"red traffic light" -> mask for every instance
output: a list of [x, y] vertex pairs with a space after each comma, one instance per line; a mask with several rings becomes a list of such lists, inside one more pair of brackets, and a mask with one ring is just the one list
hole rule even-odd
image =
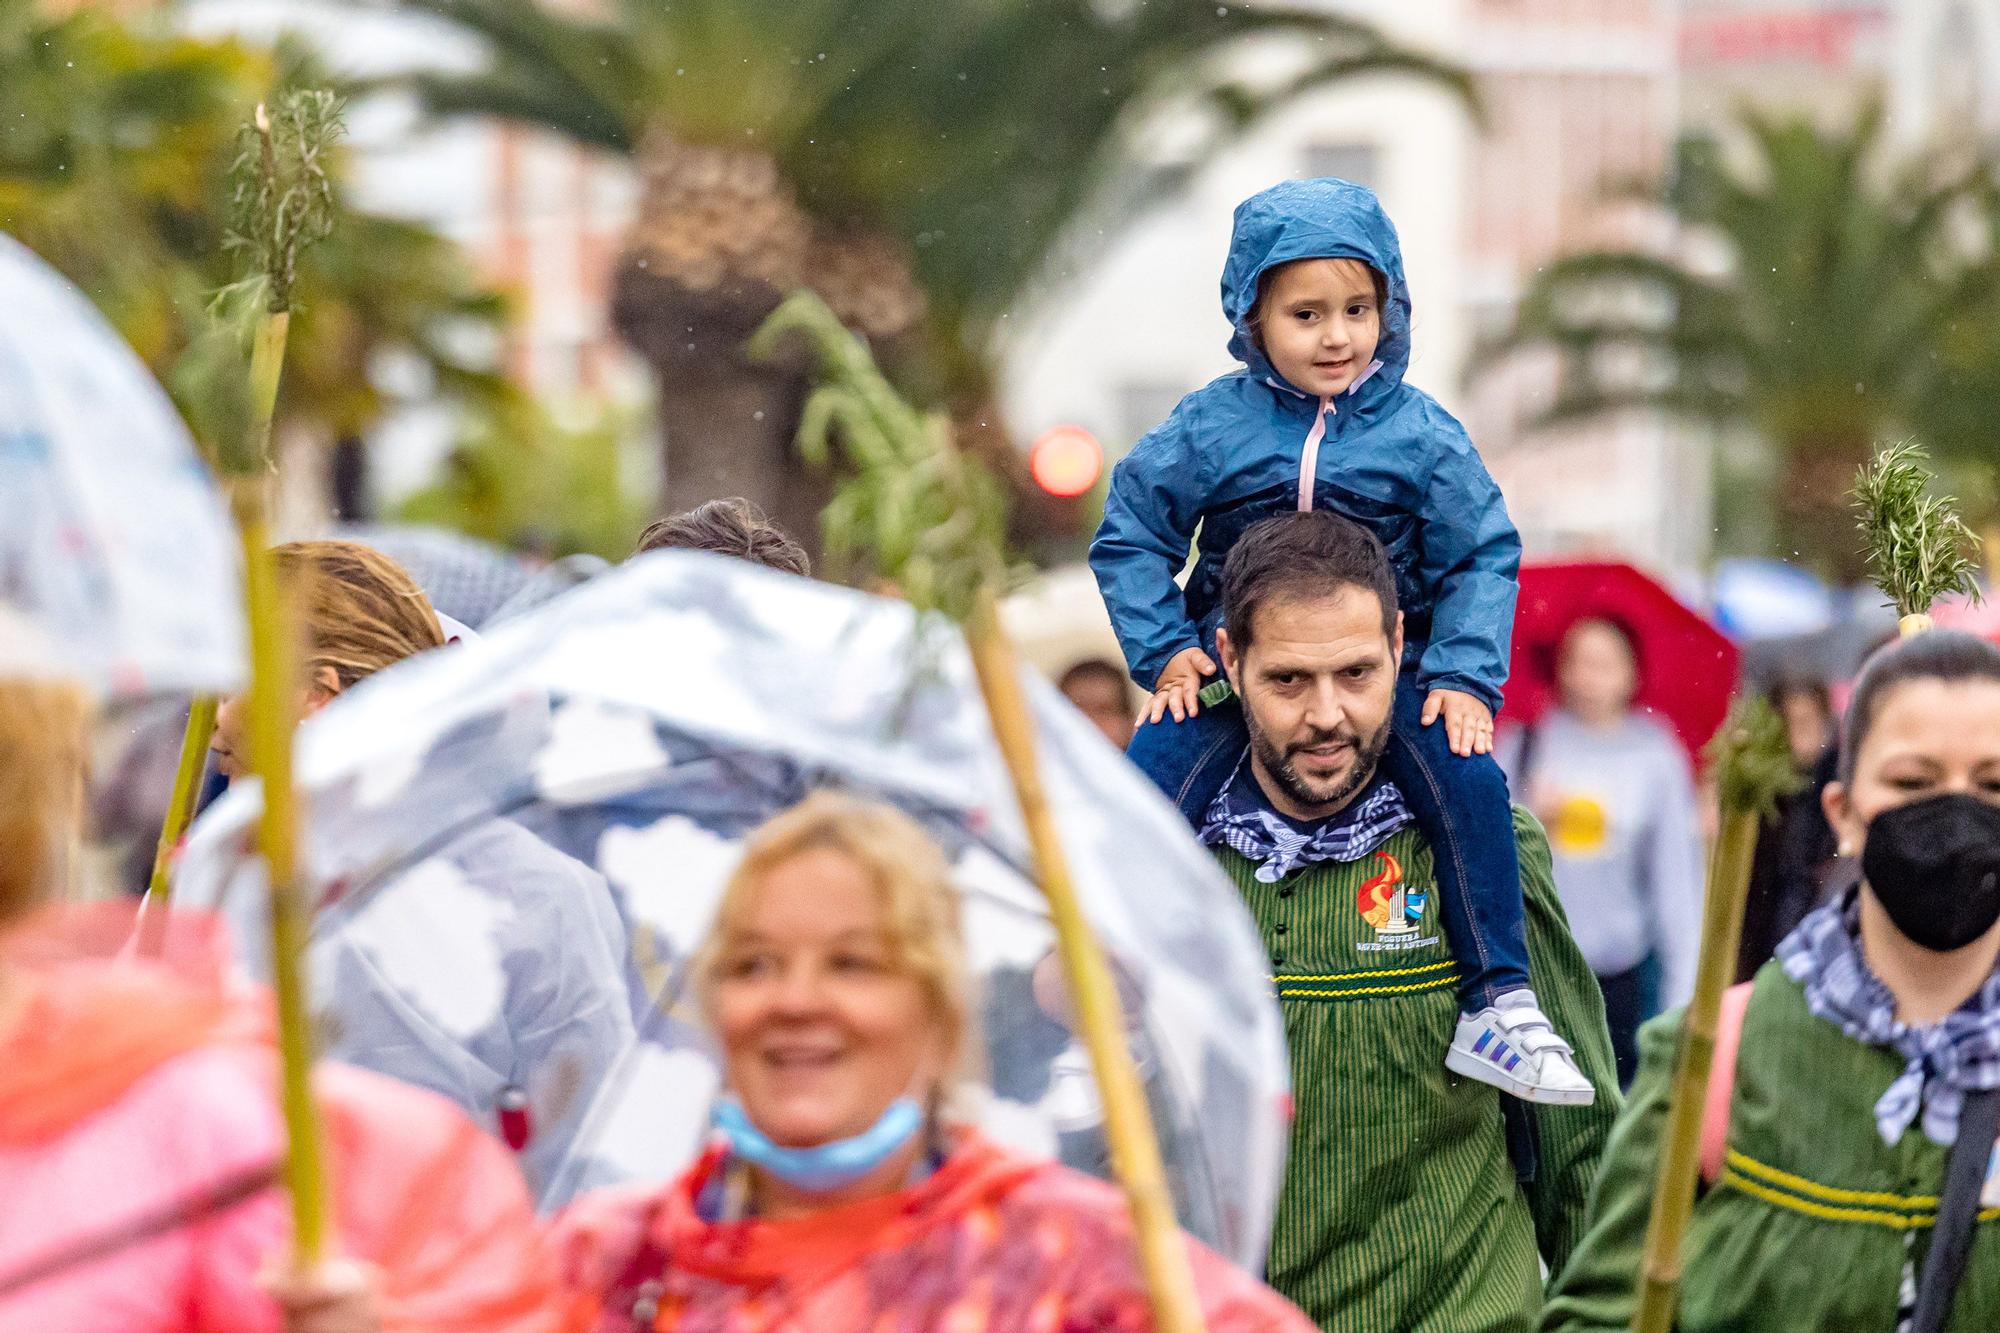
[[1030, 472], [1037, 485], [1046, 492], [1056, 497], [1071, 498], [1085, 494], [1096, 484], [1103, 467], [1102, 449], [1093, 435], [1082, 427], [1067, 425], [1053, 428], [1038, 438], [1029, 449]]

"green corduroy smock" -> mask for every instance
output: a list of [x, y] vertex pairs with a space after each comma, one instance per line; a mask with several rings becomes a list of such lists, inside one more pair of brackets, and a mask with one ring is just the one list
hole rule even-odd
[[[1678, 1326], [1682, 1333], [1794, 1333], [1888, 1333], [1895, 1325], [1906, 1255], [1922, 1269], [1949, 1152], [1913, 1125], [1894, 1146], [1882, 1142], [1872, 1109], [1904, 1067], [1893, 1051], [1865, 1045], [1809, 1012], [1802, 988], [1774, 961], [1761, 968], [1744, 1018], [1723, 1174], [1698, 1200], [1687, 1236]], [[1613, 1134], [1592, 1202], [1587, 1234], [1553, 1287], [1543, 1329], [1566, 1333], [1629, 1328], [1682, 1014], [1674, 1011], [1651, 1022], [1641, 1032], [1642, 1062], [1625, 1113]], [[1949, 1326], [1953, 1333], [2000, 1331], [2000, 1208], [1983, 1209]]]
[[[1542, 1259], [1557, 1270], [1579, 1237], [1593, 1173], [1620, 1104], [1600, 992], [1572, 938], [1553, 886], [1546, 838], [1532, 816], [1516, 808], [1531, 977], [1546, 1014], [1577, 1050], [1579, 1065], [1599, 1091], [1591, 1108], [1536, 1107], [1537, 1176], [1520, 1185], [1507, 1152], [1499, 1091], [1448, 1072], [1443, 1063], [1459, 1014], [1456, 966], [1444, 937], [1430, 852], [1413, 826], [1357, 862], [1308, 865], [1275, 884], [1257, 883], [1254, 864], [1227, 848], [1217, 858], [1240, 890], [1269, 951], [1290, 1047], [1296, 1118], [1266, 1278], [1324, 1328], [1349, 1333], [1521, 1333], [1534, 1327], [1543, 1301]], [[1402, 917], [1388, 919], [1381, 880], [1393, 862], [1405, 893]]]

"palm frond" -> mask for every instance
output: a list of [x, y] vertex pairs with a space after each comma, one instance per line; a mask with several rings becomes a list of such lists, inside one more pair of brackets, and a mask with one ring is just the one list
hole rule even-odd
[[[635, 56], [616, 25], [560, 11], [537, 0], [376, 0], [380, 4], [443, 21], [483, 42], [490, 49], [491, 65], [479, 74], [450, 76], [420, 70], [394, 82], [423, 94], [435, 90], [443, 99], [428, 108], [436, 115], [492, 115], [499, 118], [527, 119], [519, 113], [531, 106], [550, 118], [535, 121], [563, 134], [579, 123], [588, 130], [587, 143], [615, 136], [636, 143], [639, 108], [652, 71]], [[509, 82], [534, 89], [486, 105], [474, 99], [477, 93], [497, 94]]]
[[[823, 226], [884, 232], [911, 248], [945, 363], [978, 366], [991, 357], [998, 322], [1058, 261], [1082, 253], [1100, 220], [1114, 232], [1130, 215], [1106, 206], [1138, 172], [1135, 128], [1162, 109], [1199, 100], [1228, 111], [1200, 152], [1214, 154], [1275, 109], [1318, 86], [1375, 72], [1426, 79], [1463, 100], [1471, 93], [1465, 74], [1429, 54], [1386, 40], [1373, 25], [1307, 5], [1214, 4], [1212, 0], [1153, 0], [1119, 11], [1090, 0], [1016, 0], [939, 5], [933, 0], [835, 0], [799, 5], [746, 5], [740, 0], [615, 0], [589, 19], [547, 15], [531, 0], [381, 0], [454, 23], [484, 40], [493, 59], [478, 75], [410, 81], [436, 115], [492, 114], [542, 124], [595, 146], [630, 149], [647, 126], [688, 143], [757, 148], [774, 156], [801, 204]], [[1303, 73], [1266, 85], [1235, 85], [1229, 57], [1251, 42], [1288, 46]]]
[[508, 70], [464, 74], [412, 73], [395, 75], [356, 85], [349, 91], [356, 96], [389, 88], [414, 93], [429, 120], [442, 121], [465, 117], [487, 117], [551, 131], [585, 147], [625, 156], [637, 150], [639, 127], [629, 121], [623, 111], [600, 100], [579, 98], [561, 85], [526, 76], [525, 72]]

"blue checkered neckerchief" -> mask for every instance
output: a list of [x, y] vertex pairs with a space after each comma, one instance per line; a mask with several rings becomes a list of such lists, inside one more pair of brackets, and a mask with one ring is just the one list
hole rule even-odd
[[1936, 1024], [1916, 1028], [1895, 1019], [1895, 996], [1868, 968], [1859, 943], [1858, 888], [1814, 910], [1779, 945], [1776, 953], [1786, 973], [1803, 986], [1809, 1011], [1865, 1044], [1889, 1048], [1905, 1061], [1904, 1070], [1873, 1108], [1884, 1143], [1894, 1145], [1921, 1114], [1924, 1135], [1943, 1146], [1953, 1142], [1965, 1093], [2000, 1087], [2000, 970], [1961, 1007]]
[[1368, 855], [1414, 818], [1395, 784], [1380, 776], [1350, 805], [1303, 831], [1273, 809], [1251, 771], [1247, 751], [1234, 775], [1208, 807], [1198, 836], [1206, 846], [1226, 845], [1257, 865], [1254, 876], [1260, 883], [1276, 883], [1300, 868], [1329, 861], [1350, 862]]

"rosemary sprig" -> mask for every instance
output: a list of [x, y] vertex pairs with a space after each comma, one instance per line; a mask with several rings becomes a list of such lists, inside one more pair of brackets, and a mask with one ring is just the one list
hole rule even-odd
[[1978, 599], [1976, 550], [1977, 538], [1959, 516], [1954, 498], [1934, 494], [1934, 475], [1926, 465], [1927, 452], [1916, 442], [1905, 442], [1881, 451], [1860, 473], [1853, 494], [1867, 561], [1876, 581], [1905, 622], [1905, 634], [1927, 626], [1929, 609], [1940, 598], [1958, 592]]

